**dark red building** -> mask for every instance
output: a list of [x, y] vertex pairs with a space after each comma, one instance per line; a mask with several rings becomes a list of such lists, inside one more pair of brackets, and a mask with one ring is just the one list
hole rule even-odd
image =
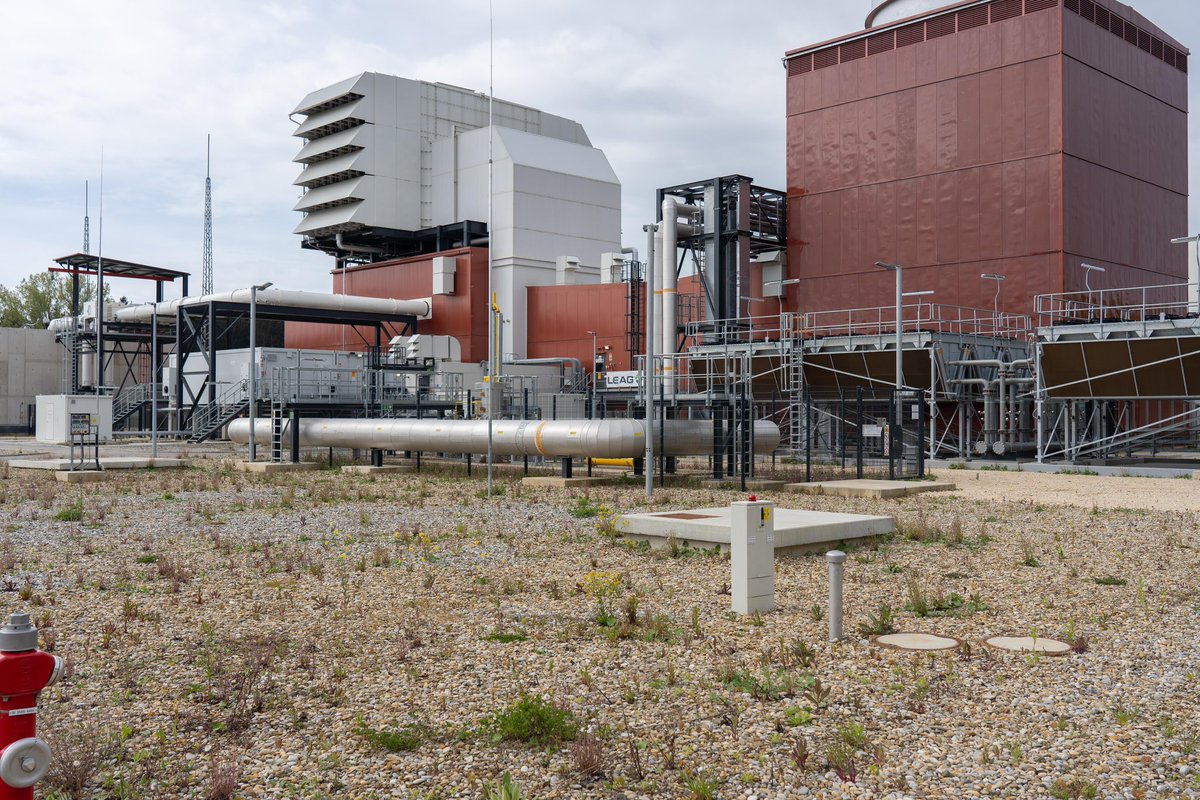
[[789, 273], [802, 281], [789, 289], [789, 304], [807, 311], [885, 305], [893, 302], [893, 279], [873, 265], [877, 259], [904, 265], [906, 289], [936, 289], [936, 303], [991, 308], [996, 285], [979, 274], [1004, 273], [1001, 308], [1030, 314], [1033, 295], [1084, 289], [1083, 261], [1107, 267], [1089, 278], [1092, 289], [1186, 282], [1185, 250], [1168, 241], [1187, 232], [1187, 49], [1131, 8], [1113, 0], [971, 0], [787, 53], [787, 171]]

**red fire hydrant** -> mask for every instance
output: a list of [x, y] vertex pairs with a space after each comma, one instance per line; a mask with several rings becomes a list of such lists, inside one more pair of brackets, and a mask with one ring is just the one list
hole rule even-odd
[[38, 633], [27, 613], [12, 613], [0, 629], [0, 800], [33, 800], [33, 785], [44, 776], [50, 764], [51, 752], [46, 742], [36, 737], [37, 696], [45, 688], [55, 683], [62, 676], [63, 662], [59, 657], [37, 650]]

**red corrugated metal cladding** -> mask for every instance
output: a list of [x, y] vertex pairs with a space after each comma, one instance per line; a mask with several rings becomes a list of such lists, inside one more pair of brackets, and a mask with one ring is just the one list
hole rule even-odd
[[802, 311], [891, 304], [893, 280], [872, 265], [877, 259], [904, 264], [908, 289], [935, 289], [940, 303], [990, 308], [996, 285], [979, 279], [981, 271], [1006, 274], [1001, 305], [1013, 312], [1031, 313], [1033, 295], [1081, 288], [1080, 259], [1113, 266], [1103, 277], [1104, 285], [1135, 285], [1179, 281], [1187, 274], [1183, 254], [1167, 243], [1186, 229], [1186, 75], [1183, 48], [1126, 6], [1107, 0], [1097, 5], [1139, 26], [1159, 47], [1146, 51], [1073, 11], [1081, 0], [996, 0], [946, 13], [936, 12], [871, 35], [864, 55], [844, 39], [811, 53], [790, 53], [787, 86], [787, 155], [790, 270], [802, 281], [789, 295]]
[[[487, 248], [462, 248], [435, 254], [456, 259], [455, 294], [433, 296], [433, 318], [418, 322], [418, 332], [455, 336], [461, 346], [463, 362], [476, 362], [487, 358]], [[333, 293], [375, 297], [400, 298], [424, 298], [432, 295], [433, 255], [357, 266], [332, 274]], [[361, 350], [374, 341], [366, 342], [351, 327], [332, 324], [289, 323], [285, 327], [285, 346], [299, 348]], [[364, 337], [374, 335], [363, 330]]]

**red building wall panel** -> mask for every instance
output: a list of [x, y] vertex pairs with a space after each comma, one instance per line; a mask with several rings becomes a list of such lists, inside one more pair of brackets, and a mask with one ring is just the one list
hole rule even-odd
[[[432, 298], [432, 319], [419, 321], [418, 332], [454, 336], [460, 343], [463, 361], [470, 362], [487, 359], [487, 250], [483, 248], [462, 248], [436, 254], [456, 258], [455, 292], [451, 295], [437, 295]], [[332, 274], [332, 292], [339, 294], [393, 298], [423, 298], [432, 296], [433, 255], [357, 266]], [[362, 350], [367, 344], [351, 327], [332, 324], [297, 323], [288, 322], [285, 327], [285, 345], [296, 348]]]
[[607, 354], [609, 370], [632, 370], [626, 335], [626, 317], [628, 306], [628, 283], [580, 285], [529, 287], [527, 293], [528, 329], [530, 333], [528, 351], [530, 357], [577, 357], [590, 371], [593, 341], [586, 331], [597, 331], [596, 347]]
[[989, 4], [908, 23], [893, 39], [898, 46], [820, 69], [822, 49], [812, 51], [812, 70], [789, 70], [787, 150], [790, 272], [802, 282], [789, 288], [789, 305], [802, 311], [891, 304], [893, 281], [872, 265], [876, 259], [903, 263], [909, 289], [936, 288], [938, 303], [990, 308], [996, 286], [979, 278], [981, 271], [1006, 274], [1002, 297], [1006, 310], [1031, 314], [1035, 294], [1075, 289], [1083, 281], [1077, 264], [1083, 257], [1114, 267], [1101, 278], [1107, 286], [1178, 281], [1185, 272], [1183, 257], [1166, 243], [1186, 227], [1186, 73], [1174, 65], [1171, 48], [1183, 48], [1120, 2], [1105, 0], [1100, 5], [1140, 26], [1160, 47], [1144, 50], [1068, 9], [1080, 0], [994, 0]]

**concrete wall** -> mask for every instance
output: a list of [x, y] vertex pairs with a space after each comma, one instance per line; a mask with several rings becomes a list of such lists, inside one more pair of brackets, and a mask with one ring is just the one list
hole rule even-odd
[[65, 349], [54, 340], [54, 335], [50, 331], [12, 328], [0, 328], [0, 432], [23, 433], [27, 430], [28, 408], [34, 405], [38, 394], [53, 394], [61, 392]]

